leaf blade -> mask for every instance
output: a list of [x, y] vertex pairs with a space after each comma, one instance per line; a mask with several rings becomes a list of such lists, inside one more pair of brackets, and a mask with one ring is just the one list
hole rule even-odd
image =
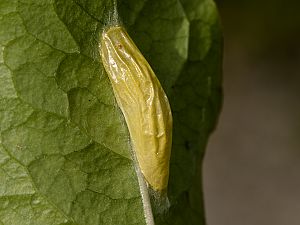
[[[43, 0], [38, 3], [32, 0], [2, 0], [0, 10], [0, 43], [1, 47], [0, 72], [0, 181], [5, 183], [0, 189], [0, 224], [26, 225], [45, 224], [71, 225], [90, 224], [145, 224], [142, 202], [137, 179], [130, 155], [129, 135], [121, 113], [116, 105], [108, 79], [99, 60], [97, 36], [101, 30], [105, 21], [104, 8], [112, 8], [111, 1], [51, 1]], [[209, 0], [196, 1], [190, 0], [169, 0], [164, 2], [131, 0], [119, 2], [119, 12], [132, 37], [154, 69], [169, 97], [175, 118], [174, 145], [172, 156], [169, 195], [171, 206], [169, 217], [156, 216], [157, 224], [183, 224], [188, 218], [192, 224], [203, 223], [202, 199], [199, 182], [196, 178], [201, 171], [196, 167], [201, 161], [208, 135], [215, 123], [220, 106], [221, 43], [217, 16], [214, 4]], [[192, 89], [187, 86], [194, 85]]]

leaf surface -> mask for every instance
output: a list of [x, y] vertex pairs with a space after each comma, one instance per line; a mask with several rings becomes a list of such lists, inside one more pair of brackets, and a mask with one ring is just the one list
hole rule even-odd
[[[98, 51], [99, 35], [107, 20], [107, 11], [114, 9], [111, 0], [0, 0], [0, 196], [0, 225], [90, 225], [145, 224], [143, 208], [138, 182], [131, 157], [129, 134], [123, 117], [115, 101], [110, 83], [101, 63]], [[201, 172], [201, 162], [208, 137], [216, 122], [221, 102], [221, 37], [217, 12], [214, 3], [210, 0], [172, 0], [158, 1], [130, 0], [118, 2], [119, 15], [124, 25], [156, 73], [169, 98], [174, 118], [173, 143], [170, 172], [169, 190], [170, 210], [166, 215], [156, 215], [156, 224], [204, 224], [203, 207], [200, 176]]]

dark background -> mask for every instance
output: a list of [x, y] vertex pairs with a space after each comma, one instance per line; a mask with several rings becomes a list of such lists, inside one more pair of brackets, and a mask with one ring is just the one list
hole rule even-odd
[[208, 225], [300, 225], [300, 219], [300, 0], [219, 0], [217, 3], [222, 20], [224, 36], [224, 103], [217, 128], [210, 139], [204, 163], [204, 189], [207, 220]]

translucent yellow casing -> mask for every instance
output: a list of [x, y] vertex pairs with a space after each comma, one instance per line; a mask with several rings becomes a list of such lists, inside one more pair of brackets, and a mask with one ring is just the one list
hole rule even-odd
[[111, 82], [116, 100], [125, 118], [130, 134], [133, 149], [137, 158], [138, 164], [145, 179], [155, 191], [161, 192], [167, 189], [169, 174], [169, 165], [172, 141], [172, 116], [170, 106], [166, 95], [152, 69], [146, 60], [123, 27], [119, 26], [115, 26], [104, 31], [101, 38], [100, 49], [103, 64]]

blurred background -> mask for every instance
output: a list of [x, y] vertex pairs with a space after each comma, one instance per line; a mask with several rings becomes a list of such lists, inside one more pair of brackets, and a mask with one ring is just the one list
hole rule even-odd
[[217, 128], [210, 139], [204, 162], [204, 189], [207, 221], [207, 225], [300, 225], [300, 219], [300, 0], [216, 0], [222, 19], [225, 45], [224, 54], [224, 104]]

